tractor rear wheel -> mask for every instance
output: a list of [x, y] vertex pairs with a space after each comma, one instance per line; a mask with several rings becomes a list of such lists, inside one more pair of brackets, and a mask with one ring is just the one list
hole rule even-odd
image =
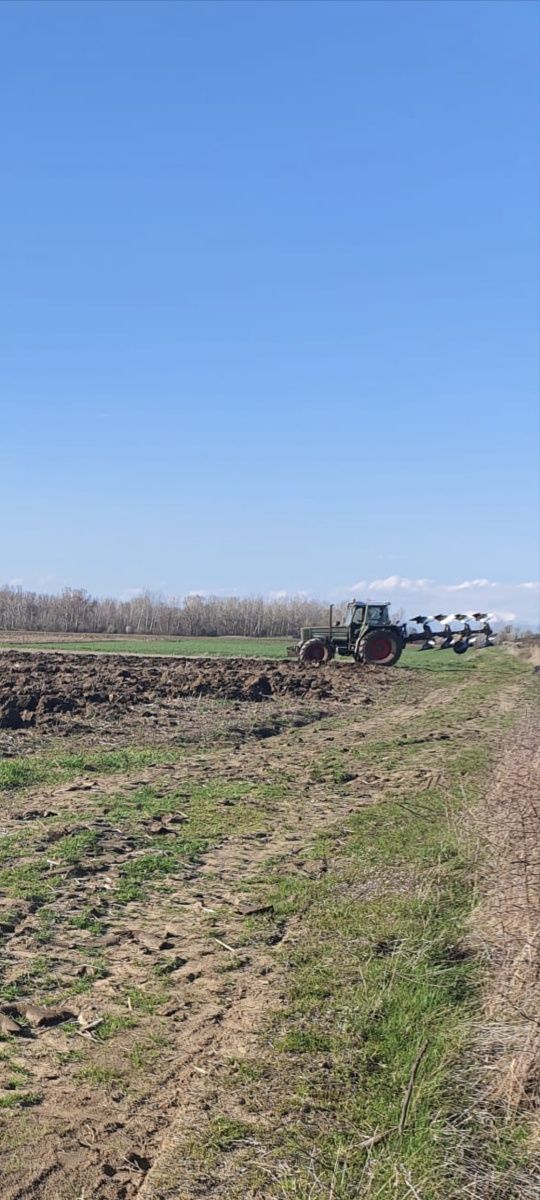
[[403, 642], [398, 632], [390, 629], [371, 629], [356, 647], [356, 656], [358, 660], [368, 664], [374, 664], [384, 666], [392, 666], [397, 662], [401, 655], [403, 648]]
[[310, 639], [301, 646], [299, 652], [299, 660], [310, 665], [320, 665], [329, 660], [329, 651], [324, 642], [316, 638]]

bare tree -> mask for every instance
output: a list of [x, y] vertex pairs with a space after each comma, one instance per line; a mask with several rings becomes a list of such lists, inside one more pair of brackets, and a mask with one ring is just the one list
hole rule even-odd
[[0, 629], [65, 633], [126, 633], [168, 636], [297, 636], [301, 626], [326, 620], [328, 608], [320, 602], [299, 597], [268, 599], [260, 596], [244, 597], [206, 596], [191, 594], [183, 598], [165, 598], [146, 592], [129, 600], [122, 601], [111, 597], [97, 598], [80, 588], [67, 588], [60, 594], [36, 593], [5, 585], [0, 588]]

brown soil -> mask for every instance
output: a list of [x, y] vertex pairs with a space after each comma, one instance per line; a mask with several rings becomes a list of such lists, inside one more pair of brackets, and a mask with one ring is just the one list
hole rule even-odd
[[174, 658], [155, 656], [130, 658], [119, 655], [103, 655], [7, 651], [0, 654], [0, 727], [17, 728], [23, 725], [48, 725], [52, 715], [84, 712], [103, 705], [113, 714], [135, 705], [165, 702], [191, 696], [257, 701], [273, 696], [348, 698], [356, 703], [365, 699], [375, 679], [377, 690], [391, 685], [391, 678], [381, 668], [342, 664], [316, 669], [285, 661], [236, 659]]
[[[227, 727], [228, 736], [240, 740], [247, 734], [271, 736], [290, 724], [300, 725], [322, 715], [344, 701], [362, 706], [393, 685], [391, 674], [378, 668], [359, 668], [354, 663], [317, 669], [271, 660], [163, 658], [155, 656], [90, 655], [10, 651], [0, 653], [0, 754], [9, 755], [44, 749], [44, 739], [77, 737], [87, 745], [91, 741], [107, 747], [128, 739], [158, 743], [174, 740], [182, 743], [204, 739], [205, 716], [208, 738], [217, 741]], [[235, 702], [236, 720], [231, 722], [228, 702]]]

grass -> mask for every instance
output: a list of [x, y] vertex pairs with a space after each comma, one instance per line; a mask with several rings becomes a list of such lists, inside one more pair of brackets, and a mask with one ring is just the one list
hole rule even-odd
[[224, 1154], [247, 1137], [252, 1137], [256, 1130], [244, 1122], [224, 1115], [220, 1115], [212, 1118], [204, 1138], [193, 1142], [192, 1149], [195, 1156], [205, 1160], [209, 1164], [218, 1160]]
[[114, 1015], [110, 1014], [105, 1016], [101, 1023], [96, 1030], [96, 1036], [98, 1040], [103, 1042], [107, 1041], [121, 1032], [134, 1026], [136, 1022], [134, 1018], [128, 1015]]
[[[94, 818], [104, 816], [133, 837], [134, 854], [118, 864], [112, 898], [120, 904], [142, 900], [152, 892], [165, 890], [224, 836], [263, 832], [269, 822], [277, 798], [283, 793], [283, 785], [275, 782], [253, 783], [241, 780], [232, 782], [217, 780], [203, 785], [185, 785], [180, 793], [167, 793], [148, 787], [89, 800], [83, 819], [91, 824]], [[51, 942], [60, 918], [50, 906], [69, 883], [69, 868], [82, 864], [97, 871], [104, 863], [99, 831], [91, 828], [64, 836], [52, 842], [45, 854], [42, 847], [43, 830], [56, 824], [57, 817], [45, 818], [37, 830], [26, 829], [4, 840], [1, 846], [0, 888], [14, 899], [33, 900], [40, 908], [36, 938], [39, 943]], [[103, 925], [95, 911], [87, 905], [69, 918], [69, 925], [98, 935], [103, 931]], [[172, 825], [168, 836], [148, 834], [146, 821], [177, 814], [183, 819]], [[67, 765], [40, 759], [39, 769], [67, 770]], [[115, 754], [103, 757], [116, 761]], [[56, 864], [61, 870], [51, 870]]]
[[99, 936], [105, 931], [105, 924], [98, 918], [93, 910], [87, 906], [81, 912], [74, 915], [69, 918], [69, 924], [75, 928], [84, 929]]
[[54, 888], [52, 878], [46, 864], [21, 863], [0, 870], [0, 888], [13, 898], [36, 901], [43, 904], [52, 899], [54, 895]]
[[135, 636], [119, 640], [62, 641], [56, 640], [19, 643], [14, 642], [6, 643], [3, 648], [73, 651], [81, 651], [91, 653], [127, 653], [147, 655], [206, 656], [270, 658], [280, 659], [286, 657], [286, 648], [295, 640], [290, 638], [199, 637], [174, 639], [161, 639], [157, 638], [139, 639]]
[[150, 765], [169, 764], [181, 761], [185, 754], [185, 750], [174, 748], [153, 747], [147, 748], [128, 747], [117, 750], [82, 753], [51, 754], [42, 756], [14, 757], [0, 761], [0, 791], [4, 791], [46, 783], [51, 784], [63, 783], [88, 773], [103, 775], [133, 772]]
[[96, 833], [90, 830], [86, 830], [77, 834], [68, 835], [60, 839], [55, 843], [53, 852], [55, 858], [59, 858], [68, 864], [78, 863], [96, 850], [98, 838]]
[[97, 1064], [90, 1064], [77, 1070], [77, 1078], [82, 1081], [92, 1085], [109, 1089], [113, 1088], [122, 1091], [126, 1091], [126, 1084], [125, 1079], [121, 1071], [113, 1067], [101, 1066]]
[[28, 1108], [36, 1105], [40, 1103], [42, 1098], [40, 1094], [35, 1092], [25, 1092], [17, 1089], [9, 1091], [0, 1097], [0, 1108], [5, 1109]]
[[[234, 637], [152, 638], [139, 638], [135, 635], [116, 639], [64, 641], [54, 638], [47, 641], [25, 642], [12, 642], [0, 644], [0, 649], [43, 650], [55, 650], [67, 652], [155, 655], [191, 657], [232, 657], [272, 659], [282, 660], [287, 658], [287, 648], [297, 642], [297, 636], [264, 638]], [[491, 651], [485, 653], [472, 650], [462, 657], [452, 651], [440, 652], [420, 652], [416, 646], [408, 646], [404, 651], [397, 665], [402, 668], [410, 666], [447, 677], [462, 674], [482, 659], [491, 657]], [[336, 661], [351, 662], [350, 658]]]
[[[293, 951], [287, 951], [292, 973], [287, 1005], [269, 1029], [266, 1068], [232, 1083], [247, 1111], [266, 1125], [262, 1164], [279, 1182], [275, 1188], [266, 1183], [265, 1195], [307, 1197], [406, 1196], [399, 1188], [400, 1171], [424, 1196], [447, 1198], [452, 1194], [446, 1176], [448, 1133], [458, 1102], [447, 1081], [465, 1043], [477, 978], [476, 965], [457, 952], [470, 899], [466, 866], [456, 848], [448, 855], [449, 833], [443, 822], [422, 870], [424, 854], [410, 856], [408, 849], [424, 836], [425, 820], [410, 813], [403, 824], [410, 826], [403, 846], [381, 842], [381, 829], [360, 813], [346, 851], [336, 838], [331, 857], [335, 868], [320, 882], [283, 876], [263, 891], [274, 921], [302, 917], [302, 934]], [[415, 1061], [424, 1047], [409, 1119], [399, 1132], [405, 1095]], [[213, 1146], [206, 1137], [192, 1155], [213, 1157]], [[239, 1162], [252, 1188], [256, 1186], [258, 1169]], [[371, 893], [374, 859], [387, 865]], [[251, 937], [264, 934], [262, 925], [251, 922]], [[245, 1157], [258, 1160], [251, 1143]]]
[[254, 784], [239, 779], [232, 783], [221, 780], [199, 786], [186, 784], [182, 791], [165, 794], [151, 787], [145, 787], [136, 791], [107, 798], [102, 806], [108, 817], [115, 822], [126, 821], [133, 827], [150, 817], [156, 818], [180, 813], [185, 821], [177, 832], [195, 836], [216, 837], [228, 831], [246, 832], [260, 828], [263, 814], [268, 814], [272, 799], [283, 790], [277, 784]]
[[[462, 1197], [466, 1182], [461, 1170], [463, 1109], [466, 1104], [459, 1064], [467, 1053], [482, 980], [481, 964], [463, 948], [474, 895], [472, 850], [461, 834], [463, 813], [481, 794], [498, 731], [498, 718], [492, 702], [501, 679], [512, 679], [515, 668], [495, 659], [471, 674], [466, 692], [457, 696], [450, 727], [478, 716], [487, 697], [492, 698], [483, 745], [472, 728], [455, 743], [428, 738], [442, 730], [441, 712], [436, 705], [421, 717], [424, 739], [404, 741], [403, 734], [360, 746], [354, 758], [359, 767], [382, 764], [388, 781], [383, 802], [352, 812], [346, 823], [312, 842], [311, 858], [325, 863], [320, 877], [288, 874], [283, 862], [275, 862], [253, 881], [254, 894], [271, 913], [246, 919], [246, 944], [264, 942], [271, 927], [293, 921], [296, 937], [286, 951], [290, 980], [286, 1004], [270, 1024], [261, 1058], [247, 1061], [228, 1081], [235, 1101], [265, 1129], [260, 1156], [253, 1147], [251, 1128], [234, 1141], [237, 1174], [245, 1191], [259, 1188], [266, 1197], [294, 1197], [298, 1200], [354, 1200], [358, 1197], [404, 1200], [411, 1195], [440, 1200]], [[523, 1126], [517, 1118], [512, 1129], [493, 1137], [493, 1126], [475, 1130], [476, 1143], [506, 1187], [522, 1158]], [[332, 787], [342, 783], [342, 762], [331, 754], [315, 764], [314, 778]], [[214, 1157], [209, 1136], [187, 1150], [194, 1160]], [[434, 763], [445, 769], [439, 782], [425, 788], [418, 780]]]
[[201, 838], [197, 839], [175, 838], [173, 847], [166, 849], [156, 848], [155, 852], [149, 852], [126, 864], [120, 871], [120, 879], [115, 891], [116, 900], [121, 903], [143, 900], [156, 885], [156, 881], [177, 877], [181, 870], [187, 863], [196, 863], [208, 845], [207, 841]]
[[168, 877], [176, 878], [190, 864], [197, 863], [208, 848], [226, 835], [262, 831], [270, 816], [271, 804], [277, 790], [274, 784], [254, 785], [240, 780], [233, 783], [218, 781], [191, 789], [190, 794], [161, 796], [148, 787], [137, 793], [119, 797], [107, 806], [107, 812], [115, 822], [125, 821], [130, 828], [136, 828], [138, 822], [148, 816], [160, 816], [188, 809], [185, 819], [164, 846], [162, 837], [156, 838], [147, 852], [125, 864], [120, 871], [120, 880], [115, 893], [116, 899], [122, 903], [140, 900], [161, 882], [166, 885]]

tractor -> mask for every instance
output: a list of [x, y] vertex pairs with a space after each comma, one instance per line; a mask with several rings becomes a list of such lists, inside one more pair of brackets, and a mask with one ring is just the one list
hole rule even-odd
[[[300, 640], [297, 646], [289, 648], [289, 654], [308, 664], [321, 665], [329, 662], [336, 656], [352, 656], [359, 663], [392, 666], [397, 663], [406, 644], [421, 643], [420, 650], [453, 649], [455, 653], [462, 654], [477, 643], [481, 634], [480, 649], [495, 644], [487, 613], [437, 615], [433, 617], [416, 616], [409, 622], [399, 624], [391, 621], [388, 603], [375, 603], [353, 600], [347, 605], [344, 623], [333, 620], [333, 605], [330, 606], [328, 626], [302, 627]], [[484, 622], [479, 629], [472, 629], [471, 620]], [[451, 628], [456, 621], [464, 627], [457, 630]], [[433, 622], [443, 626], [442, 630], [433, 630]], [[416, 625], [417, 629], [409, 630], [408, 624]]]

